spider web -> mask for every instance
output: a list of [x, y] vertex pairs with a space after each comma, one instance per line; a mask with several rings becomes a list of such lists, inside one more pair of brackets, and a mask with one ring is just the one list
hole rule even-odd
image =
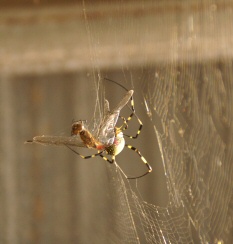
[[[109, 186], [112, 198], [111, 204], [115, 222], [110, 239], [114, 243], [231, 243], [232, 239], [231, 233], [232, 223], [232, 137], [230, 130], [232, 95], [232, 83], [230, 78], [223, 80], [224, 72], [231, 73], [231, 65], [228, 70], [221, 70], [218, 65], [205, 66], [201, 65], [197, 68], [202, 71], [203, 78], [193, 76], [193, 82], [186, 82], [185, 76], [181, 78], [175, 71], [163, 78], [163, 82], [154, 81], [153, 90], [150, 82], [142, 84], [146, 90], [145, 95], [151, 114], [152, 123], [160, 117], [161, 129], [154, 127], [155, 132], [154, 136], [158, 138], [162, 160], [164, 167], [169, 195], [169, 201], [166, 207], [160, 207], [144, 201], [140, 194], [131, 188], [132, 183], [127, 181], [117, 166], [108, 165], [109, 176]], [[166, 74], [170, 73], [165, 69], [161, 69], [161, 73]], [[214, 86], [211, 81], [219, 79]], [[209, 81], [205, 81], [207, 76]]]
[[[145, 108], [154, 126], [154, 137], [158, 139], [161, 156], [161, 164], [163, 164], [169, 198], [167, 205], [163, 207], [145, 201], [138, 191], [132, 188], [133, 183], [126, 180], [118, 166], [107, 165], [108, 173], [108, 185], [111, 196], [111, 215], [108, 232], [107, 243], [232, 243], [233, 202], [232, 193], [233, 184], [232, 147], [232, 122], [233, 118], [232, 106], [233, 102], [232, 63], [231, 59], [213, 62], [203, 62], [188, 64], [175, 63], [171, 65], [152, 65], [148, 68], [140, 67], [142, 71], [139, 75], [134, 73], [133, 69], [123, 65], [122, 70], [125, 80], [129, 79], [135, 86], [135, 95], [142, 90], [146, 104]], [[86, 1], [84, 1], [84, 12], [86, 28], [89, 36], [90, 50], [93, 68], [93, 79], [98, 82], [103, 75], [100, 69], [100, 63], [101, 55], [97, 52], [98, 48], [95, 41], [99, 37], [98, 33], [89, 21], [86, 6]], [[122, 27], [130, 23], [135, 27], [124, 14], [122, 21]], [[140, 85], [136, 86], [135, 80], [139, 80]], [[113, 48], [118, 45], [113, 42]], [[150, 189], [155, 186], [150, 184]]]

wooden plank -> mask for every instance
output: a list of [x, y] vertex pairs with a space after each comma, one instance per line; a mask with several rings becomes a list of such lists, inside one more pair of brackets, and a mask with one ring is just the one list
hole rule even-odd
[[[229, 10], [232, 6], [231, 2], [222, 1], [213, 5], [206, 1], [189, 1], [188, 3], [168, 1], [164, 2], [145, 2], [142, 8], [139, 2], [132, 3], [128, 2], [119, 10], [117, 1], [110, 4], [102, 3], [94, 4], [84, 1], [85, 5], [80, 4], [44, 7], [7, 9], [1, 13], [0, 24], [0, 73], [42, 73], [46, 72], [87, 70], [93, 67], [97, 69], [106, 68], [115, 68], [124, 66], [147, 65], [170, 62], [181, 62], [186, 61], [191, 62], [207, 60], [230, 58], [233, 56], [232, 46], [233, 26], [229, 23], [233, 23], [233, 16]], [[133, 19], [133, 25], [130, 24]], [[120, 20], [124, 19], [124, 23]]]

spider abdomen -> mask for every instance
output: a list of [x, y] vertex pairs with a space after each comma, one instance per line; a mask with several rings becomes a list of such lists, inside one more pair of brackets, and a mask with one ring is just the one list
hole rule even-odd
[[105, 148], [105, 149], [107, 153], [107, 154], [112, 155], [118, 155], [123, 149], [125, 145], [125, 140], [123, 136], [123, 134], [121, 131], [117, 136], [116, 138], [115, 136], [114, 142], [113, 144]]

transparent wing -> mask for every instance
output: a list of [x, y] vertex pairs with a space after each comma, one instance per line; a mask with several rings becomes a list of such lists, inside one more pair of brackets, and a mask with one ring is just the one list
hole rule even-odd
[[109, 103], [106, 99], [105, 101], [104, 108], [104, 117], [100, 124], [100, 125], [98, 129], [97, 136], [98, 139], [101, 143], [106, 145], [113, 144], [114, 138], [115, 137], [114, 128], [117, 122], [119, 115], [121, 109], [127, 104], [129, 100], [132, 96], [134, 91], [133, 90], [129, 90], [117, 106], [111, 111], [109, 111]]
[[63, 136], [49, 136], [43, 135], [41, 136], [36, 136], [31, 140], [24, 142], [27, 143], [36, 143], [44, 145], [65, 146], [64, 145], [80, 147], [86, 147], [86, 145], [82, 142], [80, 138], [76, 136], [71, 136], [67, 137]]

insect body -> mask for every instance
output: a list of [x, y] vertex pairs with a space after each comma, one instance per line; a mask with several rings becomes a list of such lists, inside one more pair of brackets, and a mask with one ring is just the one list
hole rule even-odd
[[99, 142], [95, 139], [91, 133], [86, 129], [84, 123], [87, 121], [81, 120], [74, 122], [72, 125], [71, 135], [73, 136], [75, 135], [79, 135], [84, 144], [89, 148], [96, 148], [98, 149]]

